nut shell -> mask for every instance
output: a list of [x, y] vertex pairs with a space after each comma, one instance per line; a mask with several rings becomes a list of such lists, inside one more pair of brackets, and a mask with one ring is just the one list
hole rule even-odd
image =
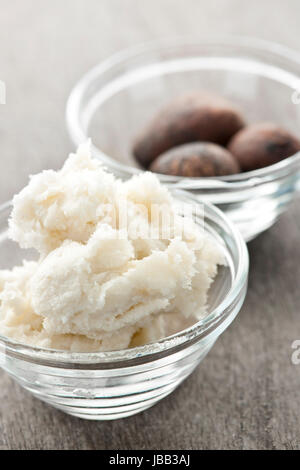
[[259, 123], [247, 127], [236, 134], [229, 143], [228, 149], [239, 162], [242, 171], [250, 171], [268, 166], [276, 163], [294, 154], [300, 150], [300, 140], [284, 129], [273, 123]]
[[209, 141], [222, 145], [226, 145], [232, 136], [237, 132], [244, 127], [245, 123], [239, 111], [228, 101], [218, 96], [205, 92], [198, 92], [181, 96], [170, 103], [157, 114], [136, 139], [133, 148], [133, 153], [137, 161], [146, 169], [156, 157], [169, 149], [182, 144], [198, 141]]
[[193, 177], [223, 176], [240, 172], [239, 164], [230, 153], [224, 148], [216, 144], [203, 142], [204, 143], [197, 143], [199, 142], [182, 145], [174, 148], [162, 154], [154, 161], [150, 167], [151, 171], [158, 173], [178, 176]]

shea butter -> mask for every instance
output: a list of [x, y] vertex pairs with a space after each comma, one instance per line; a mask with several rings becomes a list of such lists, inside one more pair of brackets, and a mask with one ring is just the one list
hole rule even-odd
[[[183, 329], [207, 314], [207, 293], [220, 265], [224, 263], [222, 251], [209, 235], [192, 221], [179, 214], [172, 196], [152, 173], [142, 173], [125, 182], [118, 180], [90, 155], [90, 143], [79, 146], [77, 154], [71, 154], [60, 171], [48, 170], [31, 177], [28, 185], [13, 199], [13, 208], [9, 224], [9, 236], [23, 248], [34, 248], [39, 258], [10, 270], [0, 270], [0, 333], [21, 342], [34, 346], [75, 351], [102, 351], [122, 349], [155, 341]], [[163, 224], [157, 214], [163, 214], [168, 222]]]

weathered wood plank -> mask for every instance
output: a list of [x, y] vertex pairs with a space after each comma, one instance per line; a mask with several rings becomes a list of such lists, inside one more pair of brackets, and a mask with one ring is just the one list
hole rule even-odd
[[[244, 308], [229, 330], [222, 336], [205, 361], [179, 389], [157, 406], [142, 414], [122, 421], [102, 423], [84, 421], [67, 416], [33, 398], [1, 371], [0, 376], [0, 449], [148, 449], [205, 449], [209, 448], [238, 449], [300, 449], [300, 423], [299, 404], [300, 368], [291, 364], [291, 342], [300, 337], [300, 267], [300, 205], [296, 203], [274, 228], [250, 244], [251, 266], [249, 291]], [[38, 0], [29, 0], [25, 2], [0, 0], [0, 78], [7, 82], [7, 104], [0, 107], [1, 164], [0, 187], [0, 201], [6, 200], [26, 183], [28, 173], [60, 165], [70, 148], [64, 125], [64, 104], [71, 86], [88, 68], [118, 49], [155, 37], [173, 34], [228, 32], [252, 34], [282, 42], [297, 48], [299, 43], [299, 20], [300, 6], [298, 0], [253, 0], [247, 12], [241, 0], [211, 0], [207, 2], [172, 0], [101, 0], [72, 0], [44, 2], [42, 8]]]

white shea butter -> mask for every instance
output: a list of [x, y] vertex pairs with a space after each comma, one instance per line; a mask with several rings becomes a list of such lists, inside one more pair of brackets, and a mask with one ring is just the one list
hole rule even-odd
[[[190, 220], [188, 224], [177, 212], [171, 195], [152, 173], [143, 173], [126, 182], [121, 182], [103, 168], [102, 164], [90, 156], [90, 144], [81, 145], [76, 154], [71, 154], [60, 171], [49, 170], [31, 177], [29, 184], [14, 198], [9, 231], [10, 237], [24, 248], [35, 248], [39, 254], [38, 262], [26, 262], [10, 271], [0, 270], [0, 333], [21, 342], [35, 346], [76, 351], [98, 351], [122, 349], [154, 341], [186, 327], [206, 314], [207, 292], [217, 272], [218, 264], [223, 264], [223, 255], [215, 242]], [[156, 215], [162, 209], [168, 223], [164, 224]]]

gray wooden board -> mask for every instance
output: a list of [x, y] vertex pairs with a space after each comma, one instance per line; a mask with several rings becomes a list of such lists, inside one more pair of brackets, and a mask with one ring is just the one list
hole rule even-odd
[[[300, 267], [300, 206], [296, 200], [290, 209], [271, 230], [250, 243], [251, 269], [248, 295], [242, 311], [226, 333], [220, 338], [206, 359], [186, 382], [170, 396], [148, 411], [124, 420], [112, 422], [92, 422], [73, 418], [42, 403], [21, 388], [4, 373], [0, 372], [0, 449], [255, 449], [300, 449], [300, 414], [299, 407], [300, 367], [291, 364], [291, 341], [300, 338]], [[210, 0], [206, 2], [193, 0], [71, 0], [44, 2], [37, 0], [0, 0], [0, 78], [7, 84], [7, 104], [0, 107], [0, 146], [1, 150], [0, 201], [7, 200], [26, 183], [28, 175], [44, 168], [58, 168], [71, 148], [64, 125], [64, 107], [70, 88], [87, 69], [119, 49], [145, 40], [177, 34], [198, 33], [243, 33], [277, 41], [295, 48], [299, 46], [300, 4], [298, 0], [253, 0], [248, 4], [239, 0]]]

